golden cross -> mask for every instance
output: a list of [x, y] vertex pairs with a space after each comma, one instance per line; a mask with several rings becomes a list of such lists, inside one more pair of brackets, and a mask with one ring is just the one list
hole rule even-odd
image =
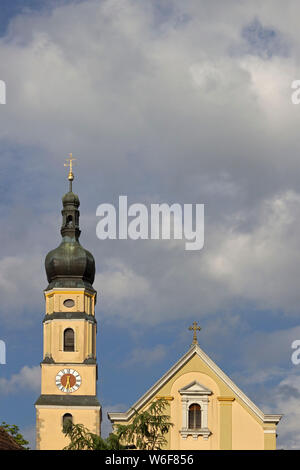
[[71, 158], [66, 159], [66, 163], [64, 163], [65, 168], [66, 167], [69, 167], [69, 171], [68, 178], [69, 181], [73, 181], [74, 179], [74, 175], [72, 169], [73, 165], [73, 161], [77, 160], [72, 157], [72, 153], [70, 153], [69, 156]]
[[193, 329], [193, 340], [192, 345], [194, 344], [198, 344], [197, 335], [197, 333], [196, 332], [201, 330], [201, 327], [197, 325], [197, 323], [195, 320], [193, 323], [193, 326], [191, 326], [188, 328], [191, 332]]

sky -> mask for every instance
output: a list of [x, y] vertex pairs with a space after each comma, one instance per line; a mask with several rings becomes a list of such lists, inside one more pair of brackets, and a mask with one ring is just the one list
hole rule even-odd
[[[300, 56], [299, 3], [295, 0], [250, 1], [158, 0], [143, 3], [137, 0], [1, 1], [0, 24], [0, 79], [6, 82], [6, 105], [0, 104], [0, 221], [0, 339], [6, 342], [7, 363], [0, 366], [0, 419], [19, 426], [34, 448], [35, 418], [34, 402], [40, 394], [40, 363], [42, 356], [43, 291], [47, 286], [44, 264], [46, 253], [60, 244], [61, 198], [67, 190], [65, 159], [71, 151], [76, 159], [73, 189], [80, 197], [81, 244], [95, 256], [97, 274], [94, 285], [98, 292], [96, 315], [98, 323], [97, 352], [99, 367], [98, 395], [104, 409], [103, 435], [109, 432], [106, 411], [125, 411], [189, 349], [192, 338], [188, 328], [195, 319], [200, 325], [199, 342], [201, 347], [265, 413], [284, 413], [278, 428], [278, 448], [300, 449], [300, 367], [291, 363], [292, 342], [300, 338], [300, 202], [299, 143], [300, 105], [293, 105], [291, 83], [300, 78]], [[205, 241], [202, 251], [186, 251], [181, 240], [98, 240], [96, 208], [102, 203], [118, 204], [119, 195], [127, 195], [129, 203], [205, 204]]]

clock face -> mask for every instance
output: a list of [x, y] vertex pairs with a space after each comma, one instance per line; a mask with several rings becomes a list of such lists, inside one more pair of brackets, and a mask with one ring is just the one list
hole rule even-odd
[[59, 389], [63, 392], [67, 393], [71, 393], [75, 391], [77, 391], [81, 384], [81, 377], [77, 371], [73, 369], [66, 369], [68, 368], [61, 370], [56, 376], [56, 384]]

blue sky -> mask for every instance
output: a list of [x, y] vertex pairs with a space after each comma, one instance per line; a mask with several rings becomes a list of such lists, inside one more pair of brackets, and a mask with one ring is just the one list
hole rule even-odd
[[[71, 151], [76, 159], [74, 190], [81, 198], [81, 244], [92, 252], [96, 260], [98, 300], [96, 310], [98, 326], [99, 397], [105, 411], [126, 409], [187, 351], [192, 338], [188, 328], [195, 319], [200, 323], [199, 345], [264, 411], [286, 414], [278, 429], [280, 447], [300, 448], [298, 398], [300, 391], [299, 368], [291, 363], [291, 341], [300, 338], [299, 315], [300, 296], [299, 287], [300, 192], [299, 169], [299, 108], [291, 103], [291, 82], [299, 78], [300, 38], [298, 25], [299, 5], [294, 1], [237, 2], [195, 1], [140, 2], [131, 0], [64, 2], [29, 2], [21, 1], [1, 3], [0, 34], [0, 78], [7, 83], [7, 105], [0, 105], [1, 172], [0, 199], [1, 230], [0, 235], [0, 337], [7, 345], [7, 365], [0, 365], [0, 419], [19, 426], [33, 443], [35, 416], [33, 404], [39, 394], [39, 364], [42, 358], [43, 289], [47, 286], [44, 264], [46, 254], [60, 243], [61, 196], [68, 190], [63, 162]], [[117, 204], [119, 195], [127, 195], [130, 203], [205, 203], [205, 246], [200, 252], [186, 252], [182, 244], [166, 241], [101, 241], [96, 238], [96, 207], [103, 202]]]
[[8, 26], [10, 22], [13, 18], [19, 14], [34, 14], [35, 12], [48, 11], [55, 6], [57, 6], [69, 3], [69, 0], [50, 0], [46, 2], [42, 0], [30, 0], [26, 1], [22, 0], [15, 0], [13, 3], [8, 0], [3, 0], [1, 3], [1, 8], [0, 29], [1, 35], [5, 35]]

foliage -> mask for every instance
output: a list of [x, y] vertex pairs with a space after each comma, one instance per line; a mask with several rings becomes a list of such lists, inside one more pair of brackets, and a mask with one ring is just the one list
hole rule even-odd
[[166, 435], [173, 424], [169, 421], [170, 417], [164, 413], [168, 401], [162, 398], [152, 402], [146, 410], [141, 412], [135, 412], [132, 422], [127, 425], [116, 425], [115, 433], [111, 433], [106, 440], [97, 435], [92, 433], [81, 424], [74, 424], [71, 422], [67, 423], [63, 429], [64, 434], [70, 438], [70, 444], [63, 449], [66, 450], [116, 450], [134, 448], [141, 450], [160, 450], [167, 442]]
[[70, 444], [63, 449], [66, 450], [117, 450], [124, 449], [126, 446], [121, 445], [117, 436], [111, 433], [106, 440], [97, 435], [92, 433], [86, 428], [81, 424], [76, 424], [68, 423], [63, 430], [64, 434], [70, 438]]
[[5, 422], [2, 422], [0, 425], [8, 434], [12, 436], [15, 441], [26, 450], [29, 450], [29, 447], [25, 447], [30, 443], [26, 440], [25, 440], [21, 433], [19, 431], [19, 427], [16, 425], [10, 425]]
[[120, 441], [132, 446], [133, 445], [140, 450], [160, 450], [167, 442], [166, 435], [173, 424], [169, 421], [171, 416], [164, 414], [168, 401], [162, 398], [151, 403], [149, 407], [142, 412], [135, 411], [135, 414], [131, 423], [127, 425], [117, 425], [115, 430], [116, 434]]

